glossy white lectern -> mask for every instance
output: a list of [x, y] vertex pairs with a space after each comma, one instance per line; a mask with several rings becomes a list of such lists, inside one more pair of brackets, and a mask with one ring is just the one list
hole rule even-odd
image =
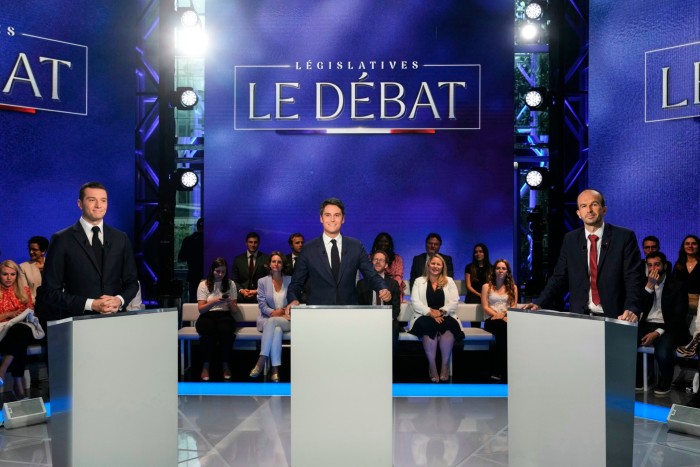
[[176, 349], [178, 317], [177, 309], [173, 308], [104, 315], [91, 315], [48, 322], [49, 373], [51, 408], [49, 427], [52, 443], [52, 465], [67, 466], [175, 466], [178, 461], [178, 405], [177, 390], [178, 374]]
[[538, 467], [609, 466], [632, 466], [634, 410], [634, 390], [637, 326], [628, 322], [606, 318], [544, 310], [536, 311], [511, 310], [508, 315], [508, 419], [509, 465]]
[[292, 312], [291, 387], [291, 465], [309, 467], [325, 467], [392, 466], [392, 325], [391, 308], [386, 306], [309, 306], [293, 308]]

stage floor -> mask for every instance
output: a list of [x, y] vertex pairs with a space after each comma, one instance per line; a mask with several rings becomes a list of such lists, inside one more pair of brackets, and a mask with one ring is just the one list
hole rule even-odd
[[[507, 387], [499, 385], [434, 385], [409, 384], [394, 386], [394, 466], [508, 466]], [[289, 466], [291, 435], [289, 384], [181, 383], [179, 403], [179, 466]], [[700, 466], [700, 439], [687, 435], [669, 432], [663, 421], [669, 408], [637, 403], [634, 439], [634, 466]], [[12, 430], [0, 429], [0, 466], [51, 466], [51, 442], [46, 424]]]

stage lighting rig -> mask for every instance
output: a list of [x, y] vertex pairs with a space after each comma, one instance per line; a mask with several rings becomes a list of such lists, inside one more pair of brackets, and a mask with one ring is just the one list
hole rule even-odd
[[538, 25], [534, 23], [530, 22], [523, 22], [520, 28], [520, 36], [524, 41], [531, 42], [535, 42], [538, 38], [540, 31]]
[[180, 110], [192, 110], [197, 104], [199, 100], [198, 96], [192, 87], [178, 87], [172, 94], [171, 100], [171, 104], [175, 107]]
[[173, 176], [173, 180], [175, 184], [176, 189], [182, 191], [191, 191], [195, 188], [199, 181], [197, 174], [193, 170], [181, 168], [176, 170]]
[[535, 190], [543, 190], [548, 188], [549, 184], [549, 171], [545, 168], [539, 167], [541, 168], [534, 168], [528, 171], [525, 177], [526, 182], [530, 189]]
[[526, 93], [524, 97], [525, 103], [531, 110], [539, 111], [543, 110], [547, 108], [549, 104], [549, 94], [545, 88], [537, 87], [539, 88], [532, 88]]
[[176, 10], [179, 15], [180, 21], [180, 25], [185, 28], [192, 28], [198, 26], [200, 22], [199, 16], [193, 7], [183, 7]]
[[545, 6], [541, 2], [533, 1], [527, 4], [525, 8], [525, 15], [528, 19], [533, 20], [540, 20], [544, 16]]

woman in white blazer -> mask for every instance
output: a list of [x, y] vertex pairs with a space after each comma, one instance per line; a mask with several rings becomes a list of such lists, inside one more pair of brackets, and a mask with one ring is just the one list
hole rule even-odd
[[[430, 255], [423, 277], [416, 278], [411, 293], [411, 301], [414, 314], [411, 323], [410, 333], [422, 339], [423, 346], [429, 363], [429, 377], [432, 382], [445, 381], [449, 380], [449, 364], [454, 343], [463, 340], [464, 336], [461, 324], [456, 317], [456, 311], [459, 300], [459, 294], [454, 280], [447, 276], [444, 258], [438, 254]], [[438, 346], [441, 354], [441, 369], [438, 375], [436, 357]]]
[[283, 275], [286, 259], [280, 251], [275, 251], [270, 254], [265, 265], [271, 273], [258, 281], [257, 297], [259, 308], [259, 315], [257, 321], [257, 329], [262, 332], [261, 349], [259, 358], [255, 366], [250, 373], [250, 377], [255, 378], [259, 377], [263, 372], [269, 358], [271, 362], [271, 381], [279, 383], [279, 368], [281, 364], [282, 339], [284, 332], [290, 331], [290, 315], [286, 313], [287, 298], [287, 290], [292, 277]]

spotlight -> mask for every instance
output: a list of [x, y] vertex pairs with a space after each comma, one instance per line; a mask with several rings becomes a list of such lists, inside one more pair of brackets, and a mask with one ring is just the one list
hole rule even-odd
[[177, 12], [179, 13], [180, 19], [180, 23], [183, 27], [188, 28], [193, 28], [199, 24], [199, 17], [194, 8], [188, 7], [184, 7], [182, 8], [178, 8]]
[[545, 88], [533, 88], [527, 92], [524, 97], [526, 105], [532, 110], [538, 111], [545, 109], [548, 105], [548, 94]]
[[534, 168], [526, 173], [525, 179], [528, 186], [533, 190], [542, 190], [548, 188], [548, 183], [549, 173], [546, 168]]
[[175, 184], [177, 190], [186, 191], [192, 191], [197, 184], [199, 180], [197, 174], [193, 170], [189, 169], [177, 169], [173, 177]]
[[532, 41], [536, 39], [539, 35], [539, 31], [538, 27], [534, 23], [527, 22], [521, 27], [520, 32], [521, 38], [526, 41]]
[[191, 110], [197, 105], [198, 101], [198, 96], [192, 87], [179, 87], [172, 93], [171, 104], [180, 110]]
[[525, 16], [529, 19], [534, 20], [538, 20], [542, 18], [544, 13], [544, 7], [538, 2], [534, 1], [529, 3], [528, 3], [525, 9]]

